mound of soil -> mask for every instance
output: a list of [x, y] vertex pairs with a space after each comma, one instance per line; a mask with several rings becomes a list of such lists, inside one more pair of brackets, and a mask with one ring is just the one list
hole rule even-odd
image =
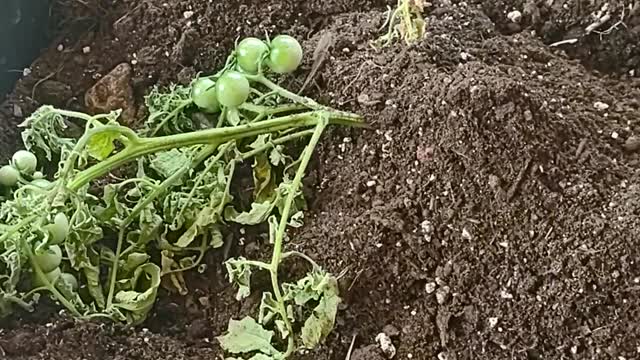
[[[334, 38], [329, 57], [305, 93], [329, 105], [362, 114], [373, 127], [369, 130], [331, 128], [321, 144], [310, 179], [314, 189], [305, 226], [294, 234], [290, 248], [306, 252], [335, 274], [348, 270], [340, 280], [344, 301], [336, 328], [324, 346], [311, 353], [297, 355], [301, 359], [344, 359], [355, 336], [354, 360], [385, 358], [375, 345], [378, 332], [390, 335], [399, 359], [484, 359], [637, 358], [640, 353], [640, 265], [640, 227], [639, 142], [640, 83], [636, 78], [604, 76], [584, 66], [609, 63], [612, 73], [629, 72], [627, 68], [598, 57], [606, 52], [589, 52], [573, 60], [538, 31], [506, 31], [505, 14], [526, 5], [521, 1], [473, 3], [434, 1], [427, 13], [428, 27], [425, 39], [412, 46], [399, 43], [377, 51], [370, 46], [385, 18], [385, 1], [275, 1], [236, 3], [191, 1], [167, 3], [125, 1], [102, 5], [109, 10], [90, 33], [70, 32], [63, 37], [68, 51], [57, 52], [55, 44], [35, 63], [32, 74], [20, 82], [5, 104], [4, 136], [20, 119], [16, 106], [26, 115], [38, 102], [30, 96], [33, 86], [45, 76], [71, 87], [66, 106], [81, 108], [84, 91], [122, 60], [133, 64], [137, 100], [151, 84], [179, 81], [198, 71], [210, 71], [221, 64], [237, 36], [260, 35], [265, 30], [298, 35], [309, 55], [329, 32]], [[62, 315], [34, 314], [7, 322], [0, 337], [0, 351], [9, 359], [210, 359], [221, 354], [214, 337], [223, 331], [229, 318], [249, 313], [260, 298], [237, 303], [220, 267], [221, 254], [210, 254], [208, 276], [193, 275], [194, 290], [186, 297], [163, 296], [144, 329], [125, 329], [111, 325], [73, 322]], [[269, 251], [269, 244], [251, 243], [235, 250], [254, 258]], [[308, 58], [299, 74], [287, 86], [298, 89], [313, 65]], [[622, 54], [628, 42], [606, 44]], [[567, 16], [576, 24], [584, 24], [582, 15]], [[633, 52], [615, 61], [628, 61], [638, 54]], [[13, 132], [1, 145], [15, 144]]]

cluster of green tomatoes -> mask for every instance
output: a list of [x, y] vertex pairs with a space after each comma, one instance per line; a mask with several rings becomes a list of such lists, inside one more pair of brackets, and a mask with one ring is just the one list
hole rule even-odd
[[205, 111], [212, 113], [220, 111], [221, 107], [232, 109], [236, 108], [246, 102], [251, 92], [251, 87], [247, 75], [251, 76], [261, 73], [264, 64], [272, 71], [279, 74], [291, 73], [296, 70], [302, 61], [303, 51], [299, 42], [293, 37], [286, 35], [278, 35], [268, 43], [253, 37], [243, 39], [236, 47], [235, 52], [236, 64], [235, 69], [226, 70], [216, 81], [208, 77], [199, 78], [192, 86], [192, 99], [197, 106]]
[[[50, 283], [55, 284], [59, 282], [62, 276], [65, 284], [72, 284], [72, 287], [77, 288], [77, 279], [71, 274], [62, 272], [60, 266], [62, 259], [62, 252], [59, 245], [66, 239], [69, 231], [69, 222], [67, 216], [62, 213], [58, 213], [50, 224], [44, 226], [49, 235], [48, 243], [49, 245], [46, 249], [36, 250], [34, 256], [35, 261], [41, 269]], [[5, 188], [4, 190], [13, 188], [19, 185], [25, 185], [43, 189], [48, 188], [51, 184], [44, 176], [42, 172], [36, 170], [38, 165], [37, 157], [31, 152], [24, 150], [19, 150], [13, 155], [9, 165], [5, 165], [0, 168], [0, 185]], [[41, 279], [34, 277], [34, 286], [45, 286]]]

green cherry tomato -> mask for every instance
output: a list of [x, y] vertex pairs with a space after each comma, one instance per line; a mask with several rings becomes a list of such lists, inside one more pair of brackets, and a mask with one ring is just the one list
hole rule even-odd
[[6, 165], [0, 168], [0, 184], [7, 187], [12, 187], [16, 185], [19, 179], [19, 171], [10, 165]]
[[36, 169], [37, 165], [37, 160], [36, 156], [32, 153], [28, 151], [24, 150], [19, 150], [13, 155], [12, 160], [14, 167], [22, 173], [27, 175], [33, 174]]
[[[47, 280], [52, 284], [56, 284], [62, 274], [61, 269], [57, 267], [51, 271], [44, 274]], [[37, 287], [45, 286], [45, 282], [38, 278], [35, 272], [33, 274], [33, 285]]]
[[249, 82], [241, 73], [234, 71], [228, 71], [221, 76], [216, 83], [216, 94], [219, 101], [223, 106], [230, 108], [235, 108], [247, 101], [250, 91], [250, 86]]
[[51, 244], [59, 244], [63, 242], [66, 238], [68, 234], [69, 230], [69, 222], [67, 216], [63, 213], [58, 213], [54, 218], [54, 222], [45, 226], [45, 227], [49, 232], [51, 236], [50, 241]]
[[237, 63], [241, 70], [250, 74], [257, 74], [260, 62], [262, 61], [264, 54], [269, 51], [269, 47], [261, 40], [253, 37], [249, 37], [242, 40], [238, 45], [236, 49], [236, 53]]
[[290, 73], [296, 70], [302, 61], [303, 51], [299, 42], [293, 37], [286, 35], [278, 35], [271, 41], [270, 48], [270, 52], [268, 62], [269, 67], [275, 72], [281, 74]]
[[69, 273], [61, 273], [59, 278], [58, 279], [56, 286], [57, 287], [67, 286], [72, 291], [76, 291], [78, 288], [78, 282], [76, 278], [73, 274]]
[[44, 273], [48, 273], [59, 267], [62, 260], [62, 255], [61, 248], [57, 245], [53, 245], [41, 253], [35, 253], [35, 261]]
[[196, 80], [192, 87], [192, 91], [191, 95], [192, 99], [197, 106], [207, 112], [212, 113], [219, 111], [220, 107], [216, 94], [215, 85], [214, 81], [208, 78], [201, 78]]

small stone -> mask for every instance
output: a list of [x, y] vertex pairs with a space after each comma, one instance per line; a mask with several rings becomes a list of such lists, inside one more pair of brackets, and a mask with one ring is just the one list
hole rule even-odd
[[505, 290], [502, 290], [500, 294], [501, 298], [509, 300], [513, 299], [513, 295]]
[[429, 220], [425, 220], [421, 222], [421, 230], [422, 230], [425, 241], [430, 242], [431, 242], [432, 238], [432, 235], [434, 231], [434, 227], [430, 221]]
[[390, 337], [387, 334], [383, 333], [379, 333], [376, 337], [375, 339], [383, 353], [386, 357], [387, 359], [391, 359], [395, 357], [396, 353], [396, 349], [392, 342]]
[[373, 99], [366, 93], [362, 93], [358, 95], [357, 99], [360, 104], [366, 106], [372, 106], [380, 103], [382, 101]]
[[617, 139], [619, 138], [619, 134], [618, 133], [614, 131], [613, 133], [612, 131], [611, 138], [613, 139]]
[[596, 110], [603, 111], [607, 110], [607, 109], [611, 106], [603, 102], [598, 101], [593, 104], [595, 105], [593, 105]]
[[640, 137], [638, 136], [630, 136], [625, 142], [623, 146], [624, 150], [628, 151], [629, 152], [635, 152], [639, 150], [640, 150]]
[[522, 14], [520, 11], [516, 10], [512, 11], [507, 14], [507, 17], [510, 21], [514, 23], [518, 23], [520, 22], [522, 18]]
[[62, 52], [64, 49], [64, 45], [62, 44], [60, 44], [56, 47], [57, 51]]
[[417, 150], [416, 151], [416, 156], [417, 160], [421, 163], [426, 163], [432, 161], [434, 156], [434, 148], [430, 146], [418, 146]]
[[29, 67], [23, 69], [23, 75], [24, 77], [29, 76], [32, 72], [32, 71]]
[[14, 116], [19, 118], [23, 117], [23, 112], [21, 107], [17, 104], [13, 104], [13, 114]]
[[471, 240], [472, 238], [472, 236], [470, 232], [465, 228], [463, 228], [462, 233], [462, 238], [466, 240]]
[[438, 303], [438, 304], [442, 305], [443, 304], [447, 301], [449, 296], [450, 290], [449, 286], [445, 285], [437, 289], [436, 294], [436, 299]]
[[439, 352], [437, 356], [438, 360], [448, 360], [448, 354], [445, 352]]
[[91, 49], [91, 47], [90, 46], [86, 46], [82, 48], [82, 51], [85, 55], [86, 54], [90, 53]]
[[437, 284], [434, 282], [430, 282], [426, 284], [425, 285], [425, 290], [428, 294], [432, 294], [436, 289], [437, 288]]
[[367, 181], [366, 186], [369, 187], [374, 187], [376, 184], [377, 183], [373, 180], [369, 180], [371, 181]]
[[107, 113], [115, 110], [122, 109], [121, 118], [125, 124], [131, 124], [135, 119], [136, 109], [131, 80], [132, 74], [132, 69], [130, 65], [125, 63], [121, 63], [115, 67], [112, 71], [97, 82], [93, 87], [89, 89], [85, 95], [85, 104], [90, 112], [95, 114], [100, 113]]
[[194, 11], [186, 11], [183, 13], [183, 17], [186, 19], [187, 19], [191, 18], [194, 14]]

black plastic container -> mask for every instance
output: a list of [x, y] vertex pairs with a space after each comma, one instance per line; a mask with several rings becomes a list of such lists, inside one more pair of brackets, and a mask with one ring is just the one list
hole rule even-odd
[[49, 40], [47, 35], [48, 21], [50, 6], [49, 0], [0, 0], [0, 96], [4, 97], [6, 93], [12, 89], [15, 82], [22, 74], [22, 70], [30, 65], [37, 56], [42, 48], [47, 46]]

